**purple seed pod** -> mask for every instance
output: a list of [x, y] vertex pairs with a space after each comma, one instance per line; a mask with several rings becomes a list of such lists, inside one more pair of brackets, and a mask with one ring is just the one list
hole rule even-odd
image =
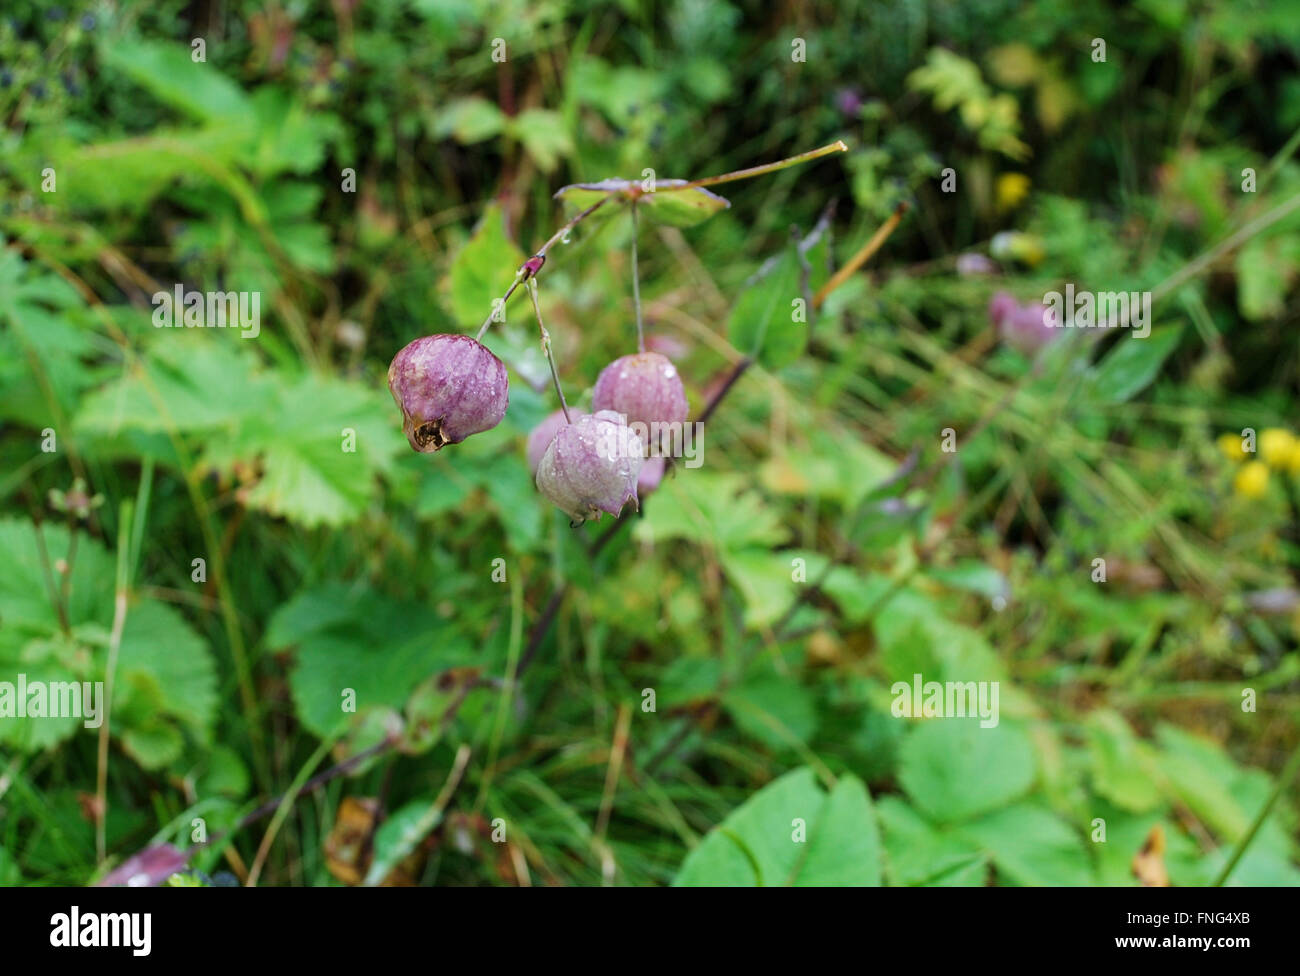
[[666, 459], [659, 454], [645, 459], [638, 477], [637, 485], [638, 499], [646, 497], [656, 489], [662, 480], [666, 469]]
[[643, 465], [644, 449], [638, 434], [625, 424], [622, 416], [610, 411], [600, 411], [591, 415], [585, 415], [562, 427], [555, 435], [538, 465], [536, 483], [539, 490], [575, 520], [598, 519], [603, 511], [617, 517], [629, 499], [637, 507], [637, 481]]
[[[536, 425], [527, 437], [526, 452], [531, 473], [535, 476], [540, 462], [556, 433], [569, 422], [565, 417], [563, 409], [557, 409]], [[568, 414], [574, 422], [587, 414], [571, 407]]]
[[190, 856], [168, 844], [147, 847], [130, 857], [114, 870], [97, 882], [96, 887], [128, 886], [133, 887], [153, 887], [161, 885], [170, 875], [185, 870]]
[[388, 371], [389, 387], [403, 414], [403, 429], [413, 449], [423, 453], [433, 452], [497, 425], [504, 416], [508, 402], [508, 377], [503, 363], [483, 345], [467, 335], [440, 334], [417, 339], [404, 347], [394, 358]]
[[610, 411], [624, 416], [628, 425], [645, 425], [641, 433], [646, 443], [656, 424], [669, 424], [685, 422], [689, 408], [680, 375], [670, 360], [658, 353], [644, 352], [620, 357], [605, 367], [597, 379], [593, 393], [593, 410]]

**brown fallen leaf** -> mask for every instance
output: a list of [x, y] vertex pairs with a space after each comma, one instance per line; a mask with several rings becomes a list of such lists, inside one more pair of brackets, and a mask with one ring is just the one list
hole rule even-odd
[[[327, 869], [339, 880], [348, 885], [361, 885], [370, 866], [371, 854], [368, 843], [375, 828], [378, 801], [374, 798], [349, 796], [342, 799], [336, 814], [335, 822], [323, 845]], [[425, 856], [425, 849], [421, 845], [405, 859], [397, 864], [383, 881], [381, 886], [413, 886], [419, 876]]]
[[1170, 883], [1164, 860], [1165, 848], [1165, 837], [1162, 825], [1157, 823], [1152, 828], [1141, 848], [1134, 856], [1132, 863], [1132, 870], [1140, 885], [1147, 887], [1169, 887]]

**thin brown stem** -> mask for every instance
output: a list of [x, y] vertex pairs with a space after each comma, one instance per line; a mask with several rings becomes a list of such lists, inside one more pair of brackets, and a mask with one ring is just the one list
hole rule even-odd
[[896, 228], [909, 208], [904, 201], [898, 205], [894, 212], [881, 226], [854, 256], [839, 269], [834, 274], [813, 297], [814, 308], [820, 308], [826, 298], [862, 267], [880, 248]]

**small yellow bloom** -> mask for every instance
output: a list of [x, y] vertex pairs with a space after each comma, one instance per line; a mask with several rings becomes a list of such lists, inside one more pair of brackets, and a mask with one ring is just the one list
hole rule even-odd
[[1010, 172], [1001, 174], [997, 179], [995, 191], [997, 208], [1001, 212], [1005, 212], [1015, 209], [1028, 195], [1031, 186], [1029, 177], [1021, 173]]
[[1289, 456], [1286, 460], [1286, 466], [1289, 472], [1293, 474], [1300, 475], [1300, 438], [1296, 438], [1293, 444], [1292, 450]]
[[1269, 475], [1268, 466], [1263, 461], [1253, 460], [1245, 463], [1237, 472], [1233, 483], [1234, 491], [1242, 497], [1254, 499], [1263, 498], [1267, 491]]
[[1284, 429], [1276, 428], [1270, 428], [1260, 432], [1258, 445], [1260, 456], [1265, 463], [1274, 468], [1281, 468], [1288, 465], [1297, 446], [1296, 439], [1292, 433]]
[[1242, 444], [1242, 439], [1239, 435], [1232, 433], [1226, 433], [1219, 436], [1216, 442], [1220, 450], [1227, 459], [1233, 461], [1241, 461], [1246, 459], [1247, 455]]

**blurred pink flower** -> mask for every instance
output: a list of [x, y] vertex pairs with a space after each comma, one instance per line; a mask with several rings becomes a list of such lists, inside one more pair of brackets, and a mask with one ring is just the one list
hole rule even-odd
[[159, 886], [171, 875], [185, 869], [189, 858], [187, 854], [170, 845], [164, 844], [148, 847], [133, 855], [97, 883], [98, 887], [126, 886], [131, 887], [150, 887]]
[[1004, 343], [1028, 355], [1033, 353], [1057, 339], [1063, 333], [1056, 326], [1054, 315], [1050, 309], [1040, 302], [1020, 303], [1006, 291], [999, 291], [990, 299], [988, 311], [990, 320]]

